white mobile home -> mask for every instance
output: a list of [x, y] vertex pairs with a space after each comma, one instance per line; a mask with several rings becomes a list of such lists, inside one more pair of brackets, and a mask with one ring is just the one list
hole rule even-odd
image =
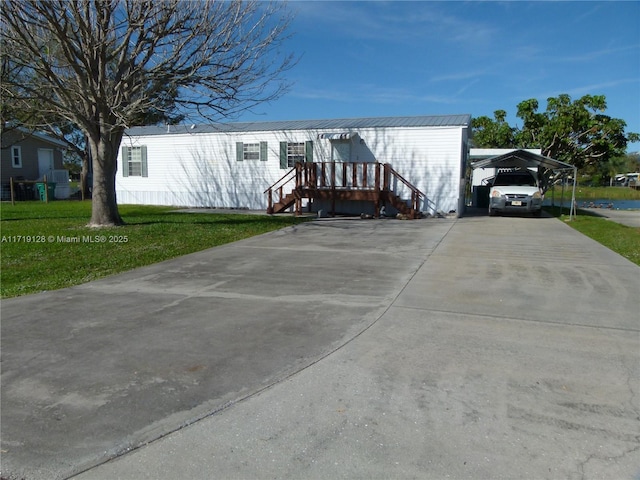
[[[284, 196], [297, 186], [286, 182], [287, 176], [296, 177], [301, 194], [310, 210], [343, 213], [365, 213], [375, 208], [370, 198], [362, 193], [373, 187], [393, 190], [396, 196], [408, 202], [412, 195], [417, 198], [416, 209], [431, 213], [438, 211], [463, 213], [465, 175], [471, 115], [443, 116], [395, 117], [241, 123], [211, 125], [135, 127], [126, 131], [118, 161], [116, 190], [118, 203], [279, 211], [273, 208], [270, 199], [284, 207]], [[331, 197], [317, 194], [321, 190], [333, 192]], [[306, 167], [296, 172], [296, 164]], [[354, 196], [345, 192], [362, 192]], [[311, 179], [315, 190], [309, 189]]]

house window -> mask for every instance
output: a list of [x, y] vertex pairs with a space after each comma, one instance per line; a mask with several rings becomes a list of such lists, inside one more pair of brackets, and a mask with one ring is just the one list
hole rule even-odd
[[280, 142], [280, 165], [282, 169], [290, 168], [294, 167], [297, 162], [313, 162], [313, 141], [308, 141], [306, 142]]
[[131, 147], [128, 151], [127, 165], [128, 171], [128, 176], [142, 176], [142, 151], [141, 147]]
[[21, 146], [12, 146], [11, 150], [12, 166], [14, 168], [22, 168]]
[[296, 162], [304, 162], [305, 156], [304, 143], [287, 143], [287, 167], [290, 168], [294, 166]]
[[267, 142], [250, 143], [236, 142], [236, 161], [267, 161]]
[[259, 143], [247, 143], [243, 145], [243, 160], [247, 161], [252, 160], [260, 160], [260, 147]]
[[148, 177], [147, 166], [147, 157], [146, 146], [139, 146], [131, 147], [123, 146], [122, 149], [123, 177], [135, 176]]

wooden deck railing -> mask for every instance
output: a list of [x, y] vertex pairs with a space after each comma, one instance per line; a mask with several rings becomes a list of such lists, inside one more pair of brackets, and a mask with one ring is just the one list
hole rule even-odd
[[[410, 199], [403, 200], [411, 203], [407, 206], [414, 214], [420, 211], [420, 200], [426, 196], [389, 165], [375, 162], [310, 162], [299, 163], [264, 192], [268, 197], [268, 213], [273, 213], [281, 208], [287, 208], [296, 202], [296, 211], [299, 210], [299, 199], [304, 198], [336, 197], [337, 193], [341, 191], [341, 197], [345, 199], [344, 192], [372, 192], [367, 197], [377, 202], [390, 200], [394, 193], [394, 185], [401, 184], [410, 192]], [[398, 197], [393, 197], [395, 203], [399, 202]]]
[[389, 183], [393, 177], [398, 180], [408, 188], [411, 193], [411, 208], [414, 210], [419, 211], [420, 202], [421, 198], [425, 196], [422, 192], [405, 179], [402, 175], [395, 170], [388, 164], [384, 164], [385, 173], [384, 176], [385, 182], [384, 189], [389, 191], [391, 188]]
[[380, 164], [367, 162], [318, 162], [314, 163], [305, 163], [297, 164], [298, 174], [299, 176], [297, 185], [303, 188], [314, 189], [330, 189], [334, 188], [345, 189], [380, 189]]

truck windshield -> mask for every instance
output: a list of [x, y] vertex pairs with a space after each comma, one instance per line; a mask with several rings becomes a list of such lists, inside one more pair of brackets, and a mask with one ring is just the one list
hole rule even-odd
[[508, 186], [512, 185], [527, 186], [536, 186], [535, 180], [532, 175], [522, 174], [510, 174], [506, 175], [498, 175], [495, 180], [493, 184], [495, 186]]

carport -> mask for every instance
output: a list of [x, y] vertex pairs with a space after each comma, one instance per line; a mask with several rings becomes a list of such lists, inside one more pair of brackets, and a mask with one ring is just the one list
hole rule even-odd
[[544, 192], [558, 181], [566, 179], [572, 173], [573, 180], [570, 213], [570, 221], [575, 214], [575, 197], [577, 173], [577, 168], [573, 165], [548, 157], [534, 153], [528, 150], [518, 149], [499, 155], [480, 160], [471, 163], [471, 168], [474, 170], [478, 168], [536, 168], [539, 180]]

